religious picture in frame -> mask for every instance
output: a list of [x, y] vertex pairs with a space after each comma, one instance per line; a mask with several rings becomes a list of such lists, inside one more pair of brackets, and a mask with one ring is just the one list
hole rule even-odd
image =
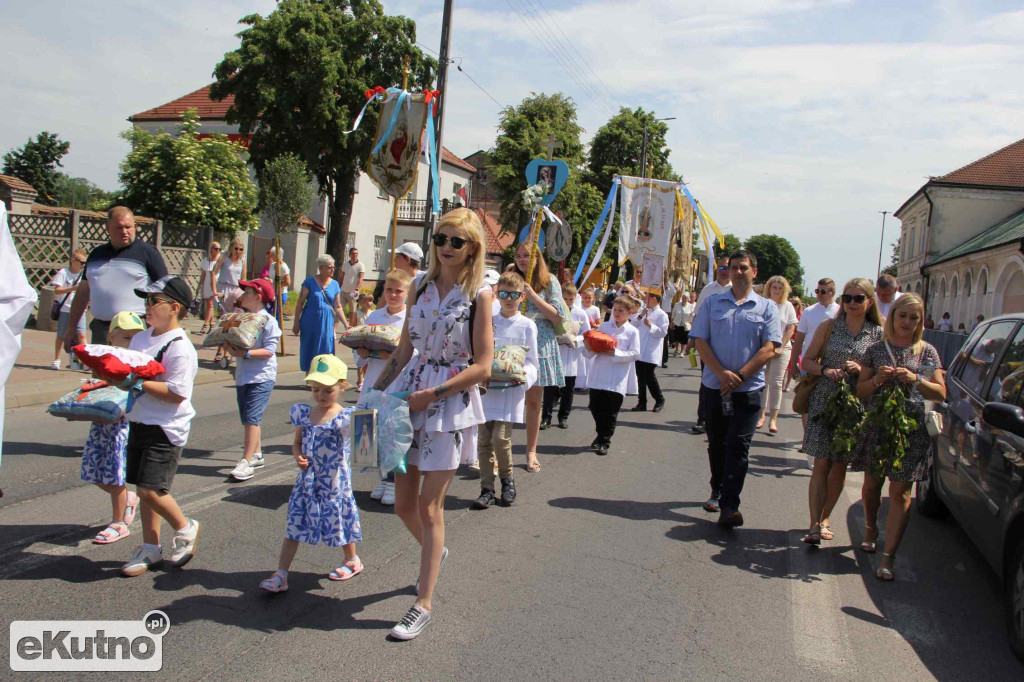
[[353, 464], [372, 466], [377, 464], [377, 453], [376, 430], [377, 410], [373, 409], [353, 411], [350, 426], [350, 450]]
[[538, 169], [538, 179], [537, 184], [544, 185], [547, 187], [547, 194], [553, 194], [555, 190], [555, 180], [557, 173], [557, 167], [553, 165], [541, 165]]

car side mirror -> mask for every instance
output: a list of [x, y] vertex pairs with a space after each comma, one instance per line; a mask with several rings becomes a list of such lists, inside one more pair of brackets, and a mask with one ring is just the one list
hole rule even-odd
[[1024, 438], [1024, 409], [1015, 405], [996, 402], [989, 402], [984, 405], [982, 416], [984, 422], [994, 427]]

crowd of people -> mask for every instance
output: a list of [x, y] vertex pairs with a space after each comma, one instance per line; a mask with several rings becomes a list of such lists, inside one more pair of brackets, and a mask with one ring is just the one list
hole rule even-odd
[[[656, 373], [673, 354], [702, 366], [695, 434], [706, 434], [711, 493], [703, 506], [724, 528], [744, 525], [740, 508], [752, 435], [764, 426], [774, 436], [789, 382], [805, 397], [803, 451], [814, 459], [807, 495], [811, 521], [804, 542], [815, 546], [836, 537], [828, 521], [850, 468], [865, 472], [863, 494], [866, 522], [862, 551], [874, 552], [880, 540], [877, 517], [884, 479], [889, 478], [890, 505], [878, 578], [893, 580], [893, 560], [907, 523], [910, 488], [928, 472], [925, 401], [942, 401], [945, 390], [937, 351], [922, 339], [925, 317], [920, 297], [899, 293], [893, 281], [852, 279], [839, 295], [832, 279], [820, 279], [814, 292], [818, 302], [804, 309], [783, 276], [770, 276], [756, 292], [756, 254], [741, 250], [716, 261], [715, 280], [696, 293], [677, 282], [646, 290], [633, 282], [617, 282], [606, 291], [558, 282], [539, 253], [522, 244], [504, 272], [486, 271], [483, 228], [474, 212], [459, 208], [442, 217], [432, 237], [428, 270], [418, 270], [424, 255], [417, 245], [405, 245], [380, 286], [375, 309], [358, 296], [363, 274], [354, 249], [340, 285], [330, 255], [318, 258], [317, 274], [302, 281], [291, 331], [300, 337], [299, 364], [310, 392], [308, 401], [292, 406], [293, 456], [299, 472], [290, 497], [278, 569], [259, 586], [270, 593], [288, 590], [288, 572], [300, 542], [343, 548], [343, 560], [328, 574], [331, 580], [347, 581], [365, 570], [355, 548], [362, 539], [350, 468], [349, 435], [354, 408], [341, 405], [349, 370], [334, 352], [337, 328], [359, 323], [390, 325], [401, 331], [395, 352], [355, 351], [360, 405], [372, 389], [398, 394], [408, 401], [414, 435], [404, 471], [384, 477], [370, 496], [390, 505], [421, 548], [416, 600], [390, 632], [397, 639], [414, 639], [431, 620], [433, 590], [449, 551], [445, 544], [444, 499], [460, 464], [479, 469], [481, 488], [474, 509], [513, 505], [517, 498], [511, 458], [515, 424], [525, 425], [526, 471], [536, 474], [543, 467], [536, 447], [543, 429], [568, 428], [576, 393], [587, 392], [594, 425], [593, 452], [608, 456], [625, 397], [637, 395], [632, 411], [662, 412], [667, 404]], [[184, 567], [195, 555], [202, 523], [184, 516], [170, 492], [194, 412], [190, 398], [198, 364], [195, 348], [179, 325], [194, 299], [187, 283], [168, 274], [157, 250], [136, 239], [132, 212], [115, 207], [108, 217], [109, 244], [79, 255], [60, 282], [76, 294], [67, 311], [60, 304], [64, 347], [80, 342], [84, 309], [93, 307], [92, 342], [143, 351], [163, 362], [165, 373], [154, 379], [121, 382], [138, 397], [124, 421], [91, 427], [82, 460], [82, 477], [111, 496], [112, 521], [94, 540], [105, 545], [127, 537], [136, 512], [143, 518], [142, 542], [122, 568], [124, 575], [138, 576], [165, 559], [159, 536], [162, 520], [172, 527], [170, 564]], [[234, 359], [237, 403], [243, 434], [243, 455], [230, 474], [236, 481], [249, 481], [264, 464], [260, 425], [277, 380], [277, 348], [283, 332], [270, 311], [276, 300], [273, 271], [246, 280], [244, 246], [234, 241], [226, 257], [212, 244], [200, 284], [207, 326], [216, 301], [231, 295], [233, 306], [267, 318], [253, 347], [243, 350], [228, 346], [217, 352]], [[887, 436], [869, 425], [848, 451], [833, 447], [835, 424], [821, 416], [842, 386], [869, 409], [884, 385], [900, 385], [917, 424], [902, 461], [886, 468], [873, 459], [874, 445]], [[509, 382], [491, 377], [496, 358], [522, 348], [521, 379]], [[592, 329], [608, 342], [594, 345], [583, 338]]]

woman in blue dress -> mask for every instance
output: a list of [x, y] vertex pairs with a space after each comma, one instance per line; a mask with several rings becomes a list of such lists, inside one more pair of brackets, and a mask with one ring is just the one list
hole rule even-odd
[[322, 354], [333, 354], [335, 350], [335, 328], [337, 321], [345, 325], [342, 309], [340, 285], [332, 276], [335, 269], [335, 262], [332, 256], [324, 254], [317, 259], [318, 273], [314, 276], [307, 277], [302, 285], [294, 316], [293, 334], [300, 336], [300, 369], [304, 372], [308, 371], [313, 357]]
[[537, 383], [527, 391], [526, 405], [527, 457], [527, 470], [535, 473], [541, 468], [536, 451], [541, 425], [541, 414], [544, 386], [564, 386], [564, 371], [557, 343], [555, 325], [569, 322], [569, 311], [562, 298], [561, 287], [556, 278], [551, 275], [541, 252], [537, 250], [532, 280], [526, 280], [530, 264], [530, 244], [523, 243], [517, 249], [515, 263], [509, 269], [514, 268], [527, 282], [525, 289], [526, 302], [525, 316], [533, 320], [537, 327], [539, 369]]

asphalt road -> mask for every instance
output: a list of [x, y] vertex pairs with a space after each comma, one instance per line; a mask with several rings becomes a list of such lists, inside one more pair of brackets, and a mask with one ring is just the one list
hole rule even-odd
[[[897, 582], [883, 585], [874, 578], [875, 558], [858, 551], [863, 526], [858, 475], [851, 474], [833, 519], [837, 539], [813, 550], [798, 542], [806, 526], [807, 461], [796, 450], [800, 421], [784, 417], [780, 436], [756, 435], [743, 502], [744, 528], [721, 530], [699, 506], [708, 494], [705, 439], [687, 433], [695, 408], [698, 377], [685, 360], [673, 359], [671, 369], [659, 371], [670, 402], [662, 414], [623, 412], [610, 456], [600, 458], [584, 449], [594, 436], [585, 396], [579, 396], [568, 429], [542, 432], [542, 472], [526, 473], [522, 431], [516, 433], [518, 501], [510, 509], [469, 510], [479, 488], [471, 471], [459, 471], [446, 503], [447, 543], [452, 550], [436, 589], [434, 619], [421, 638], [404, 644], [387, 640], [387, 631], [412, 603], [419, 549], [390, 510], [369, 499], [375, 475], [362, 470], [355, 481], [365, 540], [358, 548], [367, 570], [351, 582], [333, 583], [325, 575], [341, 561], [338, 550], [301, 546], [284, 595], [266, 595], [256, 586], [275, 569], [294, 468], [290, 458], [288, 407], [306, 399], [298, 373], [282, 376], [264, 423], [268, 466], [247, 483], [230, 483], [226, 476], [240, 454], [240, 433], [232, 386], [213, 384], [196, 389], [197, 420], [175, 483], [175, 498], [205, 526], [196, 558], [184, 571], [156, 570], [136, 579], [121, 578], [118, 571], [142, 533], [106, 548], [88, 542], [110, 516], [107, 497], [79, 480], [79, 456], [87, 425], [60, 421], [32, 408], [8, 412], [0, 484], [0, 598], [4, 646], [8, 645], [10, 621], [55, 619], [128, 620], [161, 608], [173, 623], [163, 642], [165, 679], [698, 679], [1021, 679], [1024, 671], [1006, 645], [999, 584], [956, 523], [914, 516], [896, 562]], [[15, 676], [4, 664], [0, 679]]]

